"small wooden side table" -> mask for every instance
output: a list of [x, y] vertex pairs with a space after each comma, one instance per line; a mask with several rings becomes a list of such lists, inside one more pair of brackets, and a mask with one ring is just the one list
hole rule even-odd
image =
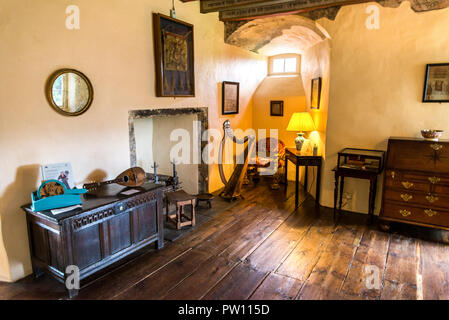
[[209, 208], [212, 208], [212, 200], [216, 197], [212, 194], [208, 193], [203, 193], [205, 194], [200, 194], [196, 195], [197, 201], [197, 206], [199, 206], [200, 202], [206, 202], [208, 204]]
[[285, 175], [284, 179], [285, 185], [285, 189], [287, 189], [288, 182], [287, 178], [288, 168], [288, 161], [290, 161], [296, 166], [295, 187], [295, 208], [299, 207], [298, 206], [299, 198], [299, 167], [304, 165], [305, 169], [305, 178], [304, 189], [307, 193], [308, 171], [308, 167], [313, 166], [317, 167], [316, 190], [316, 203], [319, 207], [320, 193], [321, 169], [323, 160], [322, 156], [318, 156], [306, 155], [302, 153], [294, 148], [286, 148], [285, 157]]
[[[178, 191], [166, 193], [166, 217], [167, 221], [172, 221], [176, 226], [178, 230], [185, 226], [195, 226], [196, 222], [195, 215], [196, 200], [196, 196], [190, 195], [182, 190], [178, 190]], [[169, 214], [169, 205], [172, 203], [176, 205], [176, 214]], [[185, 207], [191, 205], [191, 217], [185, 216]], [[186, 220], [183, 222], [182, 217]]]
[[372, 223], [374, 218], [374, 211], [377, 188], [377, 178], [379, 173], [375, 171], [363, 170], [358, 170], [338, 168], [338, 166], [333, 169], [335, 176], [334, 201], [334, 214], [333, 212], [334, 221], [336, 221], [337, 207], [337, 198], [339, 202], [338, 208], [338, 212], [341, 216], [342, 205], [342, 201], [344, 188], [344, 183], [345, 177], [360, 179], [365, 179], [370, 181], [369, 194], [369, 206], [368, 210], [370, 218], [370, 222]]

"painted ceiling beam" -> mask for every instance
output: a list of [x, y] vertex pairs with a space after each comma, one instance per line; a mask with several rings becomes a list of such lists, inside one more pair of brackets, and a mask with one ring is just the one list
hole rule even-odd
[[222, 11], [221, 10], [219, 15], [221, 21], [229, 21], [250, 20], [263, 17], [307, 12], [319, 9], [368, 2], [372, 2], [372, 0], [296, 0], [287, 2], [280, 0], [274, 4], [255, 4], [243, 7], [238, 7], [233, 9]]
[[233, 9], [243, 7], [258, 5], [266, 5], [284, 3], [291, 1], [292, 0], [201, 0], [200, 3], [201, 13], [205, 13], [221, 11]]

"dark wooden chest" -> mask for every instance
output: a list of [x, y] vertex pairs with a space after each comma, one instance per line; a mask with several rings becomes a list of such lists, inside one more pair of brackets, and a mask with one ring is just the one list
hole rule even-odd
[[389, 141], [383, 192], [383, 204], [380, 218], [386, 221], [394, 221], [444, 229], [449, 229], [449, 141], [427, 141], [420, 139], [411, 139], [391, 138]]
[[[148, 183], [139, 189], [138, 193], [127, 196], [120, 192], [125, 188], [115, 185], [107, 186], [101, 189], [94, 195], [84, 195], [82, 208], [55, 216], [50, 211], [38, 212], [31, 211], [29, 206], [23, 207], [27, 214], [27, 221], [32, 262], [35, 276], [39, 276], [43, 272], [47, 272], [64, 284], [67, 277], [67, 267], [76, 266], [79, 270], [79, 279], [82, 286], [119, 264], [148, 245], [155, 244], [157, 249], [163, 248], [163, 188], [157, 185]], [[69, 296], [77, 295], [77, 289], [70, 289]]]

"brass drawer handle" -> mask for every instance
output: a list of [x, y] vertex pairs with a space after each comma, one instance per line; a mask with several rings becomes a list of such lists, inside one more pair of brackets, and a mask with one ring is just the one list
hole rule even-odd
[[429, 177], [428, 180], [433, 184], [439, 183], [441, 180], [440, 178], [436, 177]]
[[433, 203], [439, 200], [439, 198], [431, 194], [430, 194], [426, 196], [426, 198], [429, 203]]
[[407, 217], [411, 215], [412, 213], [410, 211], [406, 210], [399, 210], [400, 214], [404, 217]]
[[407, 202], [412, 199], [413, 199], [413, 195], [405, 194], [401, 194], [400, 197], [406, 202]]
[[432, 217], [436, 215], [437, 213], [436, 211], [429, 209], [423, 211], [430, 217]]
[[442, 149], [443, 147], [443, 145], [435, 143], [436, 144], [431, 144], [430, 146], [434, 151], [438, 151]]
[[406, 181], [407, 182], [402, 182], [402, 186], [406, 189], [409, 189], [413, 187], [414, 185], [413, 183]]

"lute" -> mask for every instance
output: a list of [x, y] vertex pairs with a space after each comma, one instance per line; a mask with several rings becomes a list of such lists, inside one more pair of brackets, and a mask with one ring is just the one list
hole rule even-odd
[[93, 191], [105, 185], [114, 184], [118, 184], [123, 186], [132, 187], [136, 187], [140, 186], [145, 182], [146, 178], [146, 173], [142, 168], [138, 167], [135, 167], [128, 169], [120, 174], [115, 179], [101, 182], [96, 182], [84, 184], [83, 188], [89, 191]]

